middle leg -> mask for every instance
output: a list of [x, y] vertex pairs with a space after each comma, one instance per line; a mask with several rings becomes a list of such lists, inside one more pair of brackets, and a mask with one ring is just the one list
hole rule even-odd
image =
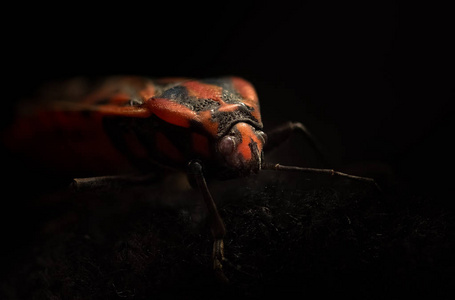
[[191, 184], [196, 187], [201, 193], [208, 210], [209, 223], [212, 235], [214, 240], [212, 257], [213, 261], [213, 267], [217, 275], [221, 281], [227, 282], [228, 280], [224, 274], [222, 268], [222, 262], [225, 261], [224, 252], [224, 237], [226, 233], [224, 222], [219, 214], [215, 203], [207, 186], [203, 173], [201, 164], [197, 161], [190, 161], [188, 175]]

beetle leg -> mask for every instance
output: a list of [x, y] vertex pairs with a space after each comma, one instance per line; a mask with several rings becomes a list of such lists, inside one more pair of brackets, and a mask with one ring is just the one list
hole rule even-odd
[[316, 152], [319, 157], [320, 161], [325, 165], [329, 165], [326, 156], [323, 154], [326, 152], [318, 141], [311, 133], [302, 123], [298, 122], [288, 122], [266, 133], [267, 135], [267, 141], [265, 145], [264, 150], [266, 152], [278, 146], [288, 139], [295, 131], [301, 134], [305, 137]]
[[372, 184], [380, 191], [382, 191], [378, 185], [375, 180], [371, 178], [352, 175], [336, 171], [332, 169], [305, 168], [301, 167], [293, 166], [284, 166], [279, 164], [267, 163], [262, 163], [262, 169], [265, 170], [289, 171], [303, 172], [317, 174], [324, 174], [332, 176], [337, 176], [345, 178], [349, 178], [349, 179], [367, 183]]
[[225, 260], [224, 255], [224, 238], [226, 231], [224, 223], [218, 212], [216, 205], [207, 186], [203, 173], [201, 164], [197, 161], [190, 161], [188, 175], [190, 181], [201, 193], [208, 210], [208, 215], [211, 232], [214, 239], [212, 259], [213, 257], [213, 267], [219, 278], [223, 281], [228, 281], [222, 270], [222, 262]]
[[131, 174], [129, 175], [103, 176], [96, 177], [78, 178], [74, 178], [69, 187], [74, 191], [99, 191], [115, 189], [124, 186], [141, 185], [145, 185], [156, 180], [157, 176], [154, 174]]

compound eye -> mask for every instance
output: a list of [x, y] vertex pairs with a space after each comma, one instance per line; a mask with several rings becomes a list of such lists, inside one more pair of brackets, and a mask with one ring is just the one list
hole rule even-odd
[[229, 136], [224, 136], [220, 141], [218, 145], [218, 149], [220, 153], [224, 155], [228, 155], [232, 153], [234, 151], [235, 147], [235, 141], [233, 137]]

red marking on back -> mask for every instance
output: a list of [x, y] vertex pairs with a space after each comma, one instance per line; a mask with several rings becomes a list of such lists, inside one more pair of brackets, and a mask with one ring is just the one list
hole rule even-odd
[[198, 120], [197, 113], [189, 108], [183, 105], [169, 100], [165, 98], [152, 98], [147, 101], [147, 105], [151, 112], [157, 116], [161, 119], [169, 123], [182, 127], [189, 128], [190, 126], [190, 121], [194, 120]]
[[139, 92], [140, 96], [145, 100], [149, 99], [155, 95], [156, 89], [155, 91], [155, 86], [152, 84], [147, 84], [145, 88]]
[[213, 136], [217, 136], [219, 124], [217, 122], [213, 122], [212, 119], [211, 111], [203, 111], [199, 112], [199, 114], [200, 117], [199, 120], [202, 124], [205, 130]]
[[96, 107], [96, 111], [97, 111], [105, 115], [130, 117], [145, 118], [149, 117], [151, 114], [150, 110], [146, 107], [140, 106], [139, 107], [133, 106], [119, 106], [111, 104], [107, 104], [105, 105], [101, 105]]
[[211, 99], [218, 102], [224, 103], [222, 99], [221, 100], [222, 92], [222, 88], [218, 86], [203, 83], [196, 81], [189, 81], [182, 84], [182, 85], [186, 87], [190, 96], [192, 96], [196, 97], [200, 99]]
[[131, 96], [125, 93], [118, 93], [114, 95], [109, 99], [112, 104], [114, 104], [121, 105], [130, 101], [131, 97]]
[[255, 90], [251, 84], [243, 79], [242, 79], [238, 77], [232, 77], [232, 82], [234, 87], [240, 94], [245, 100], [249, 100], [256, 103], [258, 102], [258, 98]]
[[239, 104], [226, 104], [222, 106], [217, 110], [220, 112], [233, 112], [237, 110], [238, 110], [241, 105]]
[[246, 104], [254, 108], [254, 110], [251, 114], [262, 124], [260, 112], [259, 101], [256, 92], [254, 88], [250, 83], [243, 79], [238, 77], [232, 77], [232, 83], [234, 87], [240, 94], [244, 100], [242, 101]]

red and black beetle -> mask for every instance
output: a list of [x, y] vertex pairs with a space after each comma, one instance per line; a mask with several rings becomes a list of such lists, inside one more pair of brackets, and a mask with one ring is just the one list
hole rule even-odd
[[[301, 123], [288, 123], [266, 134], [262, 131], [263, 127], [258, 98], [252, 85], [243, 79], [236, 77], [227, 77], [199, 80], [180, 78], [150, 79], [139, 77], [113, 77], [93, 82], [82, 79], [77, 79], [48, 88], [41, 99], [22, 106], [21, 116], [4, 137], [12, 150], [24, 153], [36, 159], [74, 174], [109, 175], [116, 175], [135, 170], [146, 172], [159, 165], [185, 171], [192, 186], [199, 190], [208, 208], [211, 230], [214, 238], [213, 259], [215, 271], [223, 278], [222, 263], [224, 259], [223, 240], [226, 230], [206, 183], [205, 177], [224, 179], [245, 176], [264, 170], [281, 170], [324, 173], [375, 183], [372, 179], [348, 175], [331, 170], [281, 166], [264, 162], [264, 151], [279, 144], [294, 131], [299, 131], [311, 137], [309, 133]], [[74, 180], [74, 186], [93, 185], [100, 181], [98, 176]], [[115, 176], [108, 178], [115, 180]]]

